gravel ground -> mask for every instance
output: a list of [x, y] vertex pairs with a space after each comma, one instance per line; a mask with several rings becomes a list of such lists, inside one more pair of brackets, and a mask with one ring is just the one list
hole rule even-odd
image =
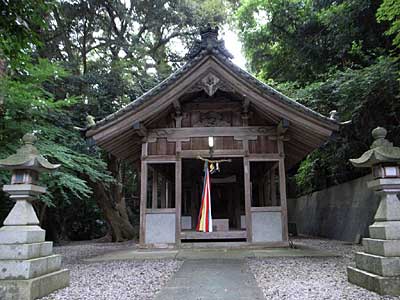
[[347, 265], [354, 265], [354, 252], [362, 249], [361, 245], [351, 245], [338, 241], [315, 239], [294, 239], [295, 245], [304, 245], [330, 251], [337, 253], [341, 257], [277, 258], [255, 259], [249, 259], [248, 264], [264, 294], [268, 300], [329, 299], [389, 300], [400, 299], [400, 297], [382, 297], [377, 294], [348, 283], [346, 269]]
[[81, 260], [87, 258], [116, 250], [125, 249], [136, 246], [131, 243], [108, 244], [92, 243], [85, 244], [79, 243], [75, 243], [65, 246], [55, 247], [53, 252], [63, 254], [63, 267], [69, 268], [71, 276], [71, 283], [69, 287], [55, 292], [46, 297], [41, 298], [41, 300], [121, 300], [127, 299], [132, 300], [138, 299], [143, 300], [152, 299], [154, 296], [168, 280], [172, 274], [178, 270], [182, 262], [175, 260], [123, 261], [115, 261], [96, 263], [88, 263]]

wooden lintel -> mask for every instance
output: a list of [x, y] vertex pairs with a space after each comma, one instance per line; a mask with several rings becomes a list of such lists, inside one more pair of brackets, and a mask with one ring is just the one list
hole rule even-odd
[[245, 127], [198, 127], [176, 128], [169, 128], [153, 129], [148, 131], [148, 136], [151, 141], [157, 138], [167, 138], [168, 141], [187, 140], [188, 138], [205, 137], [212, 136], [216, 137], [221, 136], [233, 136], [236, 140], [253, 138], [259, 136], [272, 136], [276, 135], [276, 128], [272, 126], [249, 126]]
[[251, 161], [278, 161], [283, 158], [278, 154], [280, 153], [266, 153], [264, 154], [249, 154], [248, 158], [250, 162]]
[[177, 159], [175, 155], [150, 155], [142, 159], [146, 161], [147, 161], [151, 163], [175, 163]]
[[174, 208], [158, 208], [156, 209], [146, 209], [146, 214], [174, 214], [176, 213], [176, 209]]
[[[214, 150], [213, 153], [213, 157], [241, 157], [245, 156], [245, 152], [242, 150]], [[209, 150], [182, 150], [180, 153], [180, 157], [185, 158], [196, 158], [199, 156], [205, 157], [209, 157], [210, 153]]]
[[282, 210], [283, 209], [279, 206], [265, 206], [263, 207], [251, 207], [251, 212], [281, 212]]

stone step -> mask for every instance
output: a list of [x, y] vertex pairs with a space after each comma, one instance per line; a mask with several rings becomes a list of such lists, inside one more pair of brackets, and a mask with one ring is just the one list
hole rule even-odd
[[370, 226], [369, 225], [370, 238], [377, 239], [393, 240], [397, 239], [400, 240], [400, 221], [388, 221], [382, 222], [376, 221], [375, 223]]
[[355, 255], [356, 268], [367, 271], [378, 275], [385, 276], [400, 276], [400, 257], [387, 257], [370, 254], [362, 252], [357, 252]]
[[381, 295], [387, 295], [400, 296], [400, 277], [385, 277], [352, 267], [347, 268], [348, 277], [348, 281], [351, 283], [362, 287], [375, 292]]
[[52, 255], [44, 257], [36, 258], [25, 260], [1, 260], [0, 280], [23, 279], [29, 279], [44, 275], [45, 274], [60, 270], [61, 266], [61, 255]]
[[366, 253], [372, 254], [389, 257], [400, 257], [400, 240], [384, 240], [380, 239], [364, 238], [363, 241], [363, 245]]
[[24, 280], [0, 280], [0, 300], [32, 300], [43, 297], [59, 289], [69, 286], [69, 271], [65, 269], [43, 275], [32, 279]]
[[51, 242], [41, 242], [43, 243], [21, 244], [0, 244], [0, 260], [15, 260], [26, 259], [37, 258], [52, 255], [53, 243]]
[[4, 226], [0, 228], [0, 244], [22, 244], [39, 243], [45, 241], [45, 231], [38, 226]]

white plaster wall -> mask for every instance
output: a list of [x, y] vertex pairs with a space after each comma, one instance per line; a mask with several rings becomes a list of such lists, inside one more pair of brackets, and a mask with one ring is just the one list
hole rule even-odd
[[160, 244], [175, 243], [175, 213], [158, 213], [154, 214], [146, 214], [145, 244]]
[[264, 211], [266, 212], [258, 211], [260, 212], [252, 212], [252, 238], [253, 242], [271, 242], [282, 241], [282, 223], [281, 212]]

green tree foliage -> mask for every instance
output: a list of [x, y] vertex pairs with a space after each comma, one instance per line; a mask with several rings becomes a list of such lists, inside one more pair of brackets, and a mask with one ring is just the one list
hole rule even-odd
[[[361, 170], [355, 170], [349, 163], [347, 159], [357, 157], [368, 149], [371, 142], [370, 130], [379, 125], [389, 129], [389, 138], [399, 145], [400, 121], [398, 63], [389, 57], [397, 51], [392, 44], [397, 42], [384, 33], [389, 30], [388, 23], [376, 21], [376, 15], [379, 7], [378, 17], [382, 20], [395, 21], [395, 12], [390, 19], [387, 14], [388, 7], [396, 6], [395, 1], [390, 1], [386, 4], [378, 1], [366, 0], [320, 1], [295, 0], [244, 0], [236, 15], [237, 25], [240, 31], [250, 69], [261, 79], [273, 85], [296, 100], [327, 116], [332, 109], [338, 111], [342, 121], [352, 120], [341, 127], [340, 131], [325, 145], [308, 156], [300, 165], [295, 176], [301, 193], [309, 192], [352, 179], [365, 173]], [[394, 33], [392, 26], [389, 32]]]
[[0, 3], [0, 12], [1, 16], [0, 21], [0, 59], [5, 59], [10, 66], [15, 68], [20, 67], [20, 64], [29, 59], [29, 55], [36, 45], [40, 44], [40, 31], [45, 25], [45, 17], [51, 5], [51, 1], [45, 0], [2, 0]]
[[[15, 151], [23, 134], [28, 131], [35, 131], [39, 138], [38, 146], [48, 159], [62, 164], [62, 169], [43, 179], [49, 187], [50, 193], [40, 199], [48, 206], [38, 205], [43, 225], [54, 238], [91, 238], [100, 231], [93, 228], [107, 229], [107, 238], [117, 242], [135, 237], [133, 225], [139, 222], [127, 203], [137, 195], [137, 166], [128, 164], [94, 147], [89, 148], [82, 136], [86, 123], [87, 114], [98, 120], [116, 111], [162, 80], [184, 62], [187, 47], [192, 41], [199, 28], [207, 23], [222, 24], [226, 21], [229, 2], [224, 0], [167, 1], [163, 0], [139, 1], [107, 0], [76, 0], [0, 1], [2, 15], [7, 17], [0, 20], [0, 76], [1, 80], [0, 109], [0, 140], [1, 158]], [[7, 181], [9, 176], [1, 173], [1, 180]]]
[[[81, 202], [91, 202], [92, 189], [82, 177], [87, 177], [92, 181], [112, 182], [113, 178], [107, 172], [106, 165], [99, 156], [94, 156], [86, 146], [86, 142], [78, 131], [74, 130], [68, 109], [79, 100], [74, 98], [55, 99], [50, 88], [68, 74], [65, 70], [56, 65], [42, 59], [34, 64], [25, 64], [24, 74], [4, 76], [0, 78], [0, 85], [4, 102], [4, 114], [0, 122], [0, 141], [1, 157], [3, 158], [15, 152], [20, 145], [20, 139], [25, 132], [35, 132], [39, 139], [38, 148], [44, 156], [54, 163], [61, 163], [62, 167], [54, 173], [42, 177], [43, 181], [48, 187], [48, 193], [40, 198], [46, 206], [58, 206], [67, 210], [73, 206], [82, 207]], [[0, 178], [2, 184], [9, 182], [10, 173], [3, 171]], [[38, 205], [39, 210], [44, 209], [45, 205]]]
[[237, 21], [251, 70], [264, 80], [273, 79], [278, 82], [295, 81], [302, 85], [313, 82], [333, 68], [342, 70], [348, 67], [364, 66], [368, 65], [391, 47], [390, 39], [383, 34], [387, 29], [386, 25], [377, 23], [375, 16], [379, 3], [371, 0], [327, 1], [323, 2], [299, 0], [248, 0], [243, 2], [237, 13]]
[[377, 13], [378, 21], [389, 21], [391, 24], [390, 28], [385, 32], [389, 35], [394, 35], [393, 43], [400, 49], [400, 2], [395, 0], [384, 0], [379, 8]]

